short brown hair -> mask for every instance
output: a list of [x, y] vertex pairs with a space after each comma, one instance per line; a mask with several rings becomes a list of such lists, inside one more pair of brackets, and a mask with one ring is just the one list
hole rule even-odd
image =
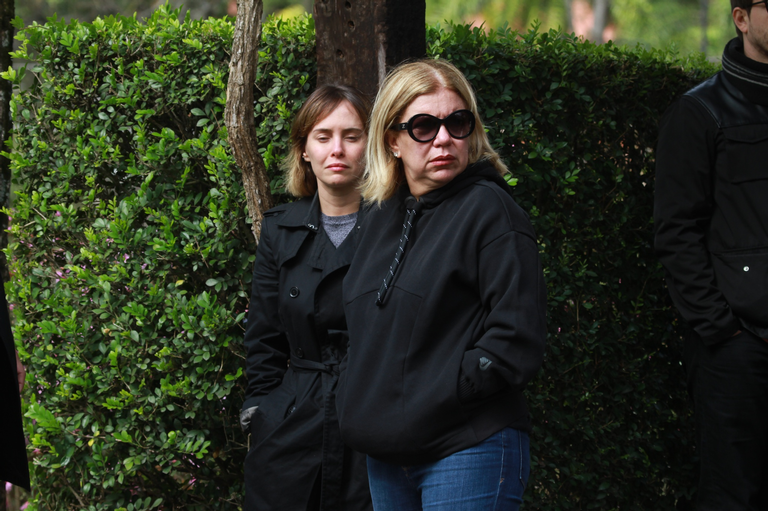
[[304, 161], [302, 157], [308, 137], [315, 125], [330, 114], [338, 105], [345, 101], [349, 103], [358, 115], [367, 133], [367, 123], [370, 112], [371, 102], [363, 93], [351, 86], [336, 84], [323, 84], [313, 91], [299, 110], [292, 124], [290, 139], [291, 145], [289, 152], [283, 164], [285, 175], [285, 181], [287, 192], [296, 197], [313, 196], [317, 190], [317, 181], [309, 162]]

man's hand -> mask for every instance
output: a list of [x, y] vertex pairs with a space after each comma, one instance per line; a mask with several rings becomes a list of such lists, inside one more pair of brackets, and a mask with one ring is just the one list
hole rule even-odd
[[24, 387], [26, 371], [20, 360], [19, 356], [17, 351], [15, 351], [16, 357], [16, 363], [17, 377], [19, 389], [19, 393], [21, 393]]

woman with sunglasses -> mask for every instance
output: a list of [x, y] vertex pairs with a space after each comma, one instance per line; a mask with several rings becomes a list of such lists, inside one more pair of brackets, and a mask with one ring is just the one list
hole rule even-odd
[[339, 372], [338, 364], [348, 349], [341, 291], [342, 281], [352, 259], [361, 219], [359, 181], [362, 171], [370, 103], [359, 91], [343, 85], [322, 85], [312, 93], [296, 115], [292, 126], [290, 151], [285, 163], [287, 190], [299, 200], [266, 211], [254, 266], [251, 297], [245, 339], [248, 386], [241, 414], [241, 426], [249, 438], [250, 448], [245, 460], [245, 511], [370, 511], [371, 507], [364, 456], [345, 447], [341, 440], [335, 408], [335, 395]]
[[342, 368], [337, 400], [342, 438], [351, 448], [368, 454], [368, 476], [375, 511], [444, 510], [518, 510], [529, 473], [529, 415], [522, 390], [542, 364], [545, 340], [545, 288], [534, 231], [525, 213], [518, 207], [503, 176], [508, 171], [488, 142], [470, 84], [454, 66], [443, 60], [422, 60], [401, 65], [388, 76], [378, 94], [371, 116], [362, 194], [373, 205], [366, 218], [357, 251], [342, 287], [351, 344]]

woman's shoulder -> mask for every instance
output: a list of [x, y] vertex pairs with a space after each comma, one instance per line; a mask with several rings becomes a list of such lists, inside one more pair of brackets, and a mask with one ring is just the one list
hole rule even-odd
[[305, 213], [310, 209], [312, 202], [312, 197], [301, 197], [294, 201], [277, 205], [263, 213], [265, 219], [270, 218], [280, 217], [290, 213]]
[[478, 219], [492, 222], [506, 230], [517, 231], [532, 235], [533, 231], [528, 215], [517, 203], [512, 196], [511, 191], [503, 188], [497, 183], [486, 180], [482, 180], [473, 184], [464, 196], [464, 203], [461, 208], [469, 214], [476, 215]]
[[281, 204], [270, 209], [263, 213], [263, 217], [262, 230], [266, 228], [271, 229], [278, 227], [298, 227], [304, 225], [307, 221], [313, 202], [312, 197], [302, 197], [293, 202]]
[[402, 191], [399, 190], [394, 196], [379, 202], [368, 202], [364, 201], [361, 206], [360, 214], [363, 221], [374, 222], [386, 221], [387, 218], [400, 215], [401, 216], [405, 214], [404, 199]]
[[264, 212], [261, 227], [261, 239], [260, 244], [265, 241], [271, 245], [279, 244], [287, 238], [292, 238], [296, 237], [291, 233], [304, 233], [304, 229], [295, 229], [305, 224], [312, 204], [312, 197], [308, 198], [301, 198], [293, 202], [278, 205]]

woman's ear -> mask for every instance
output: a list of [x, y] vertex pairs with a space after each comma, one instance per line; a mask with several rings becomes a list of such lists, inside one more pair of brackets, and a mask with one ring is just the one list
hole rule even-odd
[[385, 136], [386, 143], [389, 149], [396, 158], [400, 158], [400, 150], [399, 145], [397, 141], [397, 135], [389, 130]]

